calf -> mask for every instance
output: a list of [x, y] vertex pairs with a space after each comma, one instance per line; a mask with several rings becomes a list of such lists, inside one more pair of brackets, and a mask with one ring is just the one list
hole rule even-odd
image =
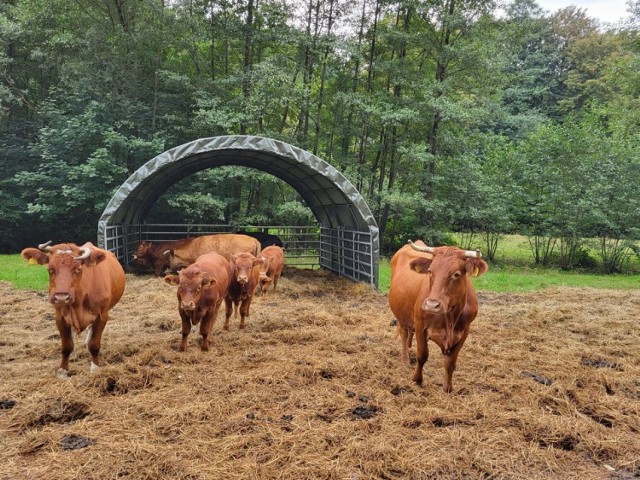
[[273, 292], [275, 292], [277, 283], [282, 273], [284, 265], [284, 250], [277, 246], [269, 246], [262, 250], [260, 257], [263, 261], [262, 265], [260, 267], [260, 274], [259, 281], [262, 295], [266, 295], [270, 284], [273, 283]]
[[69, 358], [74, 348], [72, 330], [79, 334], [87, 328], [87, 343], [91, 358], [91, 373], [98, 369], [101, 337], [109, 316], [109, 310], [115, 306], [122, 296], [125, 288], [125, 273], [121, 265], [112, 252], [96, 248], [92, 243], [88, 242], [81, 246], [71, 243], [63, 243], [52, 246], [50, 241], [35, 248], [25, 248], [20, 255], [31, 264], [48, 265], [49, 281], [49, 301], [55, 308], [55, 322], [61, 338], [62, 361], [57, 376], [64, 378], [68, 377]]
[[249, 310], [254, 294], [259, 282], [260, 271], [259, 266], [264, 262], [260, 257], [256, 257], [250, 253], [246, 252], [238, 254], [234, 254], [230, 256], [231, 271], [231, 278], [228, 293], [225, 299], [226, 309], [226, 315], [224, 327], [225, 331], [229, 329], [229, 320], [234, 306], [236, 318], [238, 314], [238, 305], [240, 305], [240, 314], [241, 318], [239, 328], [241, 329], [245, 328], [245, 320], [249, 315]]
[[208, 351], [209, 347], [208, 337], [216, 320], [221, 303], [227, 294], [230, 278], [230, 264], [222, 255], [212, 252], [199, 256], [194, 263], [181, 270], [178, 275], [169, 275], [165, 276], [165, 282], [172, 285], [178, 285], [177, 295], [178, 299], [178, 309], [182, 322], [182, 335], [180, 350], [185, 351], [187, 347], [187, 341], [192, 325], [194, 326], [200, 323], [200, 332], [202, 337], [201, 350]]
[[414, 332], [417, 340], [417, 361], [413, 379], [418, 385], [423, 383], [423, 367], [428, 358], [428, 340], [434, 341], [440, 348], [444, 357], [445, 374], [443, 388], [446, 393], [452, 390], [452, 376], [455, 369], [458, 355], [469, 333], [471, 323], [478, 313], [478, 302], [470, 277], [480, 275], [488, 270], [488, 266], [481, 258], [480, 251], [466, 251], [453, 247], [428, 247], [420, 241], [415, 244], [405, 245], [393, 256], [391, 263], [391, 284], [389, 294], [389, 306], [398, 322], [398, 328], [402, 343], [402, 359], [405, 364], [409, 362], [408, 350], [411, 346]]

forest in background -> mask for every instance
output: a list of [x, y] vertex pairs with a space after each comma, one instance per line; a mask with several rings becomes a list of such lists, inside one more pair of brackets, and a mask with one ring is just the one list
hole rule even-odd
[[[116, 189], [141, 165], [165, 150], [198, 138], [234, 134], [258, 135], [278, 139], [314, 153], [344, 174], [366, 199], [380, 227], [383, 253], [391, 252], [409, 238], [422, 238], [434, 245], [450, 242], [452, 232], [462, 233], [462, 248], [479, 248], [492, 260], [505, 233], [527, 235], [534, 264], [615, 272], [627, 271], [630, 259], [640, 255], [640, 0], [628, 1], [628, 18], [617, 25], [602, 25], [575, 6], [548, 13], [531, 0], [501, 2], [490, 0], [4, 0], [0, 5], [0, 251], [8, 254], [49, 239], [94, 240], [98, 219]], [[264, 173], [238, 167], [202, 171], [164, 193], [151, 215], [169, 221], [244, 225], [311, 224], [315, 221], [292, 187]]]

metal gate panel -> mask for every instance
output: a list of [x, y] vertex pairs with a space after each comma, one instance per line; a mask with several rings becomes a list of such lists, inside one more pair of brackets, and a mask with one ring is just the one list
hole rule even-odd
[[267, 232], [278, 236], [285, 246], [286, 264], [297, 267], [313, 268], [322, 267], [357, 281], [366, 282], [377, 288], [378, 284], [378, 261], [371, 234], [342, 228], [327, 228], [314, 226], [238, 226], [203, 224], [137, 224], [107, 226], [103, 234], [106, 244], [106, 249], [111, 250], [125, 266], [129, 266], [137, 244], [142, 241], [164, 241], [220, 233], [231, 233], [235, 231], [252, 231]]

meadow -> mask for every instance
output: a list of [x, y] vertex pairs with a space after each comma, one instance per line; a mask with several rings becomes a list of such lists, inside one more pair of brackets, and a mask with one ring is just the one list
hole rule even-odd
[[[533, 265], [531, 253], [525, 236], [508, 235], [501, 243], [494, 262], [490, 262], [490, 270], [484, 275], [473, 280], [477, 289], [503, 293], [533, 292], [552, 287], [581, 287], [624, 290], [640, 288], [640, 273], [630, 274], [612, 274], [608, 275], [578, 271], [565, 271], [558, 268], [538, 267]], [[48, 283], [46, 269], [30, 267], [17, 253], [12, 255], [0, 255], [0, 280], [5, 280], [22, 289], [44, 289]], [[383, 293], [388, 292], [390, 281], [390, 257], [381, 257], [379, 268], [379, 290]], [[633, 270], [637, 271], [640, 266], [637, 258], [631, 259]]]

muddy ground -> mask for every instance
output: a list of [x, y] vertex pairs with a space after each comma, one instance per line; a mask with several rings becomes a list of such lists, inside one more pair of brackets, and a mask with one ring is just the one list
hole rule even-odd
[[186, 353], [179, 352], [180, 327], [175, 289], [157, 278], [128, 274], [125, 296], [113, 310], [103, 337], [101, 371], [90, 375], [88, 353], [79, 338], [70, 362], [71, 376], [67, 381], [55, 377], [60, 358], [59, 339], [45, 292], [22, 291], [0, 282], [0, 479], [450, 479], [640, 479], [640, 292], [565, 288], [518, 295], [479, 292], [480, 312], [460, 356], [451, 394], [442, 393], [442, 357], [433, 343], [423, 388], [411, 383], [411, 367], [400, 365], [400, 348], [385, 294], [326, 272], [287, 269], [276, 294], [255, 300], [245, 331], [232, 320], [230, 332], [222, 331], [219, 317], [209, 353], [200, 352], [198, 331], [192, 333]]

